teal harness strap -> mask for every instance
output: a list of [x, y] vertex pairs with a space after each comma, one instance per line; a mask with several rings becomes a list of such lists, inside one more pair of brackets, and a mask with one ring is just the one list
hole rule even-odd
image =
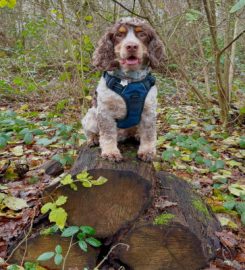
[[113, 91], [121, 96], [124, 100], [126, 104], [127, 112], [125, 119], [117, 119], [117, 127], [123, 129], [132, 127], [138, 125], [141, 119], [141, 115], [144, 107], [145, 99], [151, 87], [155, 85], [155, 77], [149, 73], [142, 81], [132, 82], [125, 86], [120, 84], [121, 80], [119, 78], [110, 75], [106, 72], [104, 72], [103, 76], [105, 79], [107, 87]]

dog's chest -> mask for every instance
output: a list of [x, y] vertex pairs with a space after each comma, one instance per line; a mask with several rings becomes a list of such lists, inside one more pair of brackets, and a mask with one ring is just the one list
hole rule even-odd
[[127, 111], [125, 102], [122, 97], [117, 94], [108, 88], [106, 87], [105, 91], [102, 92], [98, 92], [98, 110], [103, 113], [108, 113], [116, 119], [122, 118], [126, 116], [126, 113]]
[[[104, 116], [109, 115], [115, 119], [121, 119], [125, 117], [127, 113], [127, 109], [126, 104], [122, 97], [107, 87], [104, 78], [102, 78], [99, 83], [96, 92], [97, 90], [97, 111], [98, 113], [102, 113]], [[148, 111], [152, 106], [152, 104], [151, 104], [154, 99], [155, 102], [155, 93], [153, 98], [151, 94], [152, 91], [150, 90], [146, 98], [144, 106], [144, 111]], [[122, 80], [122, 84], [125, 85], [123, 81]]]

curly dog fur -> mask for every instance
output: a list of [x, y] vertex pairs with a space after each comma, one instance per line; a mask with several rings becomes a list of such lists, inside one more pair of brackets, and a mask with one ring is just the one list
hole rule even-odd
[[[122, 156], [117, 146], [117, 141], [126, 139], [131, 136], [137, 137], [140, 141], [140, 145], [138, 151], [138, 157], [144, 161], [148, 161], [152, 160], [156, 152], [156, 119], [157, 97], [157, 90], [156, 86], [151, 87], [145, 100], [144, 108], [141, 117], [140, 123], [136, 127], [125, 129], [117, 129], [116, 119], [123, 119], [127, 111], [123, 98], [107, 87], [105, 79], [102, 76], [96, 89], [97, 99], [96, 105], [89, 109], [82, 121], [82, 123], [89, 145], [100, 144], [102, 157], [111, 160], [118, 161], [122, 160]], [[119, 70], [122, 75], [121, 80], [121, 84], [125, 84], [144, 79], [140, 77], [134, 78], [126, 75], [132, 72], [144, 76], [149, 72], [150, 68], [156, 68], [164, 55], [164, 50], [163, 45], [153, 28], [145, 21], [134, 18], [127, 17], [119, 20], [116, 24], [109, 28], [99, 41], [93, 56], [93, 64], [98, 70], [114, 72]]]

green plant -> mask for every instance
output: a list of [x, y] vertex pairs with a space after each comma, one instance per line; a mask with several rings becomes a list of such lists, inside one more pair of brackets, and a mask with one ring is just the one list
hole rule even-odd
[[6, 7], [11, 8], [11, 9], [15, 7], [16, 3], [16, 0], [0, 0], [0, 8], [2, 8]]
[[62, 248], [60, 245], [58, 245], [55, 247], [55, 251], [46, 252], [41, 254], [37, 259], [37, 261], [46, 261], [51, 259], [54, 258], [54, 262], [56, 265], [60, 265], [62, 262], [63, 261]]
[[77, 190], [77, 187], [76, 182], [80, 182], [83, 186], [84, 187], [89, 188], [93, 186], [96, 186], [105, 184], [105, 183], [109, 180], [104, 177], [100, 176], [97, 180], [93, 179], [93, 177], [89, 175], [90, 174], [86, 171], [83, 171], [77, 175], [76, 176], [74, 180], [70, 174], [68, 174], [59, 182], [63, 185], [70, 185], [70, 186], [73, 190]]
[[63, 230], [61, 236], [64, 237], [75, 237], [78, 241], [76, 242], [80, 248], [81, 249], [85, 252], [87, 252], [88, 246], [88, 244], [94, 247], [99, 247], [101, 246], [101, 242], [97, 239], [91, 236], [95, 235], [95, 229], [89, 226], [69, 226]]
[[162, 152], [162, 160], [172, 163], [179, 158], [183, 161], [188, 162], [193, 162], [198, 165], [206, 166], [210, 172], [216, 172], [219, 170], [224, 168], [225, 164], [223, 160], [219, 159], [219, 153], [213, 150], [204, 137], [201, 137], [197, 134], [187, 135], [170, 132], [160, 138], [159, 143], [166, 141], [170, 141], [170, 147]]
[[64, 228], [67, 218], [67, 212], [61, 207], [60, 206], [66, 203], [67, 199], [67, 197], [65, 196], [59, 196], [57, 200], [54, 202], [49, 202], [43, 205], [41, 209], [41, 213], [44, 214], [48, 213], [49, 211], [49, 218], [50, 222], [55, 222], [55, 223], [60, 229]]

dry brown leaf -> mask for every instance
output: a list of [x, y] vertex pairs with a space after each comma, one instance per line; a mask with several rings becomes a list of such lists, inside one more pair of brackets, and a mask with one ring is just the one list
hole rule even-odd
[[227, 247], [231, 248], [235, 248], [238, 244], [238, 242], [235, 235], [232, 232], [224, 230], [221, 232], [216, 232], [216, 234], [219, 238], [222, 244]]

